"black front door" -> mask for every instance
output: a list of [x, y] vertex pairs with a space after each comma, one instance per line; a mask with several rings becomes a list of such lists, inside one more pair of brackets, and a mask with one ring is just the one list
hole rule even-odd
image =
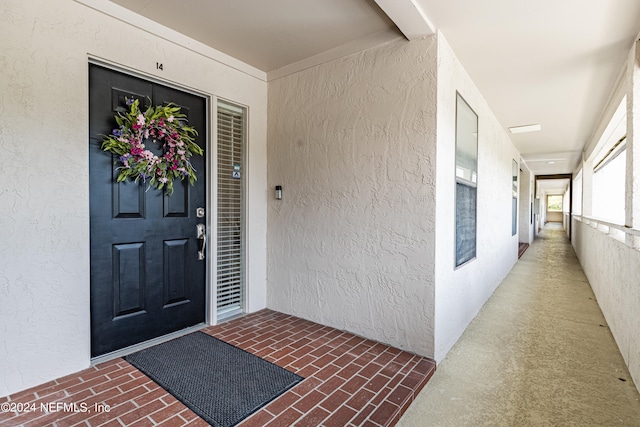
[[[187, 117], [189, 125], [197, 130], [196, 144], [206, 150], [206, 99], [201, 97], [95, 65], [90, 65], [89, 128], [91, 267], [91, 341], [93, 357], [100, 355], [204, 322], [205, 318], [205, 261], [198, 258], [199, 241], [195, 238], [197, 224], [206, 224], [206, 217], [197, 218], [196, 208], [205, 208], [206, 194], [205, 156], [194, 155], [190, 160], [199, 177], [193, 187], [187, 181], [174, 181], [174, 193], [168, 197], [162, 190], [150, 188], [142, 182], [115, 182], [118, 171], [115, 156], [100, 149], [102, 141], [117, 126], [113, 116], [127, 108], [125, 99], [140, 99], [141, 105], [163, 105], [169, 102], [176, 104]], [[154, 144], [149, 141], [145, 144], [150, 147]], [[150, 148], [157, 153], [162, 149]]]

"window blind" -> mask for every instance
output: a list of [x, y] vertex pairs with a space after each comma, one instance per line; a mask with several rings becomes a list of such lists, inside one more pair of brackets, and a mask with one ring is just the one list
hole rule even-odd
[[244, 110], [229, 104], [219, 102], [218, 107], [217, 123], [218, 129], [217, 164], [217, 176], [218, 180], [217, 197], [217, 305], [218, 319], [228, 317], [242, 312], [244, 287], [245, 267], [244, 184], [245, 175], [244, 164], [245, 127], [244, 122]]

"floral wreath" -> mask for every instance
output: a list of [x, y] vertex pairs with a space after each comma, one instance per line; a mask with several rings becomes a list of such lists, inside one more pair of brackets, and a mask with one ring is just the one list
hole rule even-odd
[[[180, 108], [171, 103], [164, 106], [149, 107], [144, 113], [140, 109], [140, 100], [125, 99], [129, 109], [125, 114], [119, 113], [114, 117], [119, 127], [113, 130], [111, 135], [105, 137], [101, 149], [118, 155], [119, 162], [117, 183], [130, 179], [137, 182], [141, 179], [145, 182], [149, 181], [149, 187], [165, 188], [168, 195], [173, 194], [173, 183], [175, 179], [183, 180], [187, 178], [192, 186], [196, 180], [196, 171], [188, 160], [192, 155], [203, 155], [203, 149], [193, 141], [198, 132], [192, 127], [187, 125], [186, 115], [180, 112]], [[145, 147], [144, 141], [161, 142], [164, 154], [157, 156]]]

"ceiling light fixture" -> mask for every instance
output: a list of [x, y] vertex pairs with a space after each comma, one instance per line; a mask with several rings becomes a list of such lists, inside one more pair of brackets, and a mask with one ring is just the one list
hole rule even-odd
[[513, 134], [530, 132], [539, 131], [541, 130], [541, 125], [539, 124], [532, 124], [530, 125], [525, 125], [521, 126], [509, 127], [510, 132]]

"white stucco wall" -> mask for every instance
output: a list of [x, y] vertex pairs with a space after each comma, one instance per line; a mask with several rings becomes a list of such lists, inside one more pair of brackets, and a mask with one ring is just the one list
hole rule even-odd
[[573, 245], [579, 260], [593, 290], [599, 305], [624, 359], [628, 367], [636, 387], [640, 389], [640, 322], [640, 286], [638, 286], [638, 277], [640, 277], [640, 251], [636, 250], [581, 221], [573, 220]]
[[[486, 102], [456, 57], [441, 33], [438, 38], [437, 148], [436, 231], [436, 265], [435, 360], [440, 362], [516, 262], [518, 251], [518, 234], [511, 236], [512, 219], [511, 214], [512, 192], [511, 181], [513, 160], [519, 161], [520, 156], [503, 127], [497, 120]], [[456, 90], [478, 115], [478, 131], [477, 258], [455, 270], [455, 158]]]
[[[188, 49], [173, 42], [170, 31], [160, 37], [125, 22], [128, 15], [137, 23], [143, 22], [127, 12], [115, 19], [77, 2], [69, 0], [46, 0], [37, 1], [3, 0], [0, 4], [0, 144], [3, 165], [0, 169], [0, 279], [0, 397], [88, 367], [90, 362], [89, 281], [88, 106], [88, 60], [93, 57], [213, 96], [222, 97], [249, 107], [248, 261], [249, 310], [254, 311], [266, 306], [266, 110], [267, 88], [263, 79], [211, 59], [210, 53], [194, 42]], [[115, 5], [102, 0], [89, 2], [113, 9]], [[156, 71], [156, 62], [163, 62], [164, 71]]]
[[283, 185], [283, 201], [270, 199], [268, 221], [268, 307], [352, 332], [433, 358], [435, 182], [436, 37], [424, 40], [411, 42], [399, 41], [324, 64], [269, 82], [268, 181], [271, 193], [275, 185]]

